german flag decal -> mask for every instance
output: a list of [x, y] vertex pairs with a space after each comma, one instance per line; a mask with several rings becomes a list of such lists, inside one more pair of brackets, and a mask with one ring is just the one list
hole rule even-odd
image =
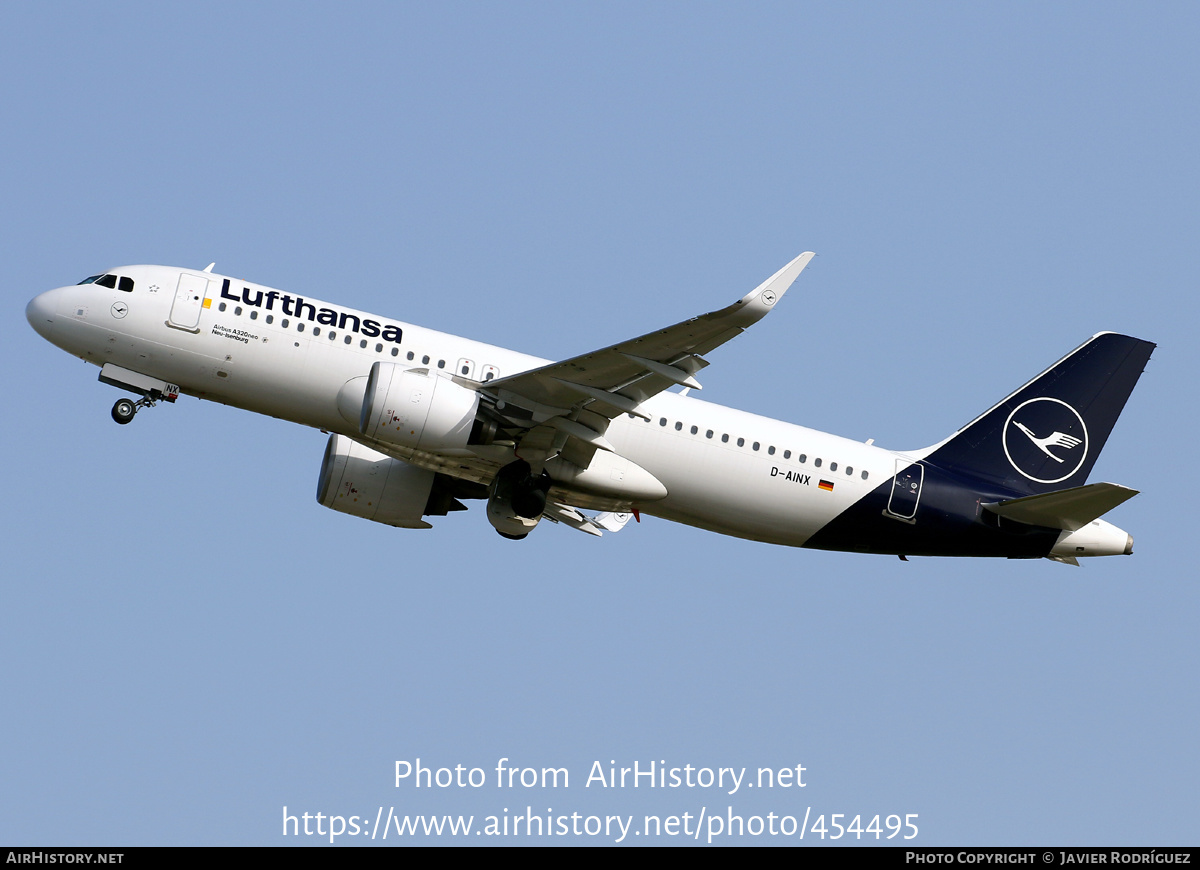
[[834, 483], [830, 481], [822, 479], [820, 480], [818, 485], [820, 490], [828, 491], [832, 492], [834, 488]]

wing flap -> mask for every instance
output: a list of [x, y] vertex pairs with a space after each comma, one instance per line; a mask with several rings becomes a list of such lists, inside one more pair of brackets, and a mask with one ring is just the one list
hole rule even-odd
[[590, 535], [601, 537], [604, 531], [614, 533], [623, 529], [631, 514], [627, 512], [604, 512], [594, 516], [586, 514], [571, 506], [552, 502], [547, 505], [544, 517], [554, 522], [564, 524], [572, 528]]

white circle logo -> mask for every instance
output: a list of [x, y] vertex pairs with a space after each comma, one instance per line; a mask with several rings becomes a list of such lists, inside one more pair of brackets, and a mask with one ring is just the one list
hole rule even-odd
[[1081, 415], [1065, 401], [1048, 397], [1039, 397], [1022, 402], [1009, 416], [1003, 430], [1002, 441], [1005, 454], [1014, 469], [1028, 479], [1045, 484], [1059, 483], [1071, 477], [1081, 468], [1088, 454], [1088, 437], [1086, 425]]

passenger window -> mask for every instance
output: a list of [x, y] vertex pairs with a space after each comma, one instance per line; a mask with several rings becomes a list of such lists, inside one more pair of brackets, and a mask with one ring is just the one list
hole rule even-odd
[[830, 465], [830, 469], [832, 472], [836, 472], [838, 467], [838, 466], [837, 462], [831, 462]]
[[[365, 349], [367, 346], [367, 341], [363, 338], [360, 342], [360, 349]], [[347, 336], [347, 343], [349, 343], [349, 336]]]
[[760, 443], [758, 442], [753, 442], [752, 449], [757, 452], [760, 448]]
[[427, 365], [430, 361], [430, 357], [428, 355], [424, 355], [422, 358], [422, 363]]
[[375, 351], [378, 353], [383, 351], [383, 347], [382, 343], [377, 343], [375, 347]]
[[218, 308], [220, 312], [224, 312], [226, 309], [226, 304], [225, 302], [221, 302], [218, 307]]
[[440, 358], [437, 365], [439, 369], [444, 369], [445, 367], [445, 360]]
[[708, 439], [712, 439], [714, 434], [713, 429], [712, 431], [711, 429], [706, 431], [706, 438]]
[[737, 440], [737, 446], [742, 448], [745, 444], [745, 439], [741, 437], [740, 436]]
[[286, 318], [281, 321], [281, 327], [285, 329], [289, 327], [289, 325], [290, 321]]
[[774, 455], [776, 451], [776, 449], [773, 445], [768, 448], [768, 454], [770, 455]]
[[659, 425], [663, 427], [667, 426], [667, 420], [664, 416], [664, 418], [660, 418]]
[[868, 479], [868, 472], [864, 470], [861, 474], [861, 477], [864, 481]]
[[783, 451], [783, 458], [786, 459], [790, 459], [791, 457], [791, 453], [790, 449]]
[[690, 427], [690, 432], [693, 436], [694, 435], [698, 434], [698, 427], [694, 425]]
[[265, 322], [269, 325], [273, 323], [273, 315], [269, 314], [265, 316]]
[[[352, 337], [350, 334], [346, 334], [344, 338], [344, 344], [350, 345], [352, 341]], [[362, 345], [365, 346], [365, 340]]]
[[729, 435], [727, 433], [722, 435], [721, 439], [723, 443], [728, 443], [729, 439]]
[[414, 352], [410, 351], [408, 352], [407, 353], [407, 359], [411, 361], [412, 360], [414, 360], [415, 356]]
[[821, 458], [818, 458], [814, 459], [814, 466], [818, 468], [820, 468], [822, 464], [822, 460]]
[[122, 275], [119, 280], [118, 289], [125, 292], [132, 292], [134, 285], [133, 279]]
[[[301, 321], [297, 323], [297, 331], [301, 333], [305, 330], [305, 323]], [[319, 334], [319, 329], [314, 331]]]
[[676, 431], [681, 431], [683, 426], [682, 422], [678, 421], [675, 423], [675, 427]]
[[257, 309], [250, 311], [250, 319], [252, 320], [256, 320], [258, 316], [258, 312]]
[[850, 477], [853, 473], [853, 467], [847, 466], [846, 469], [846, 474]]
[[806, 463], [807, 458], [805, 454], [800, 454], [797, 461], [802, 464]]
[[331, 330], [328, 334], [328, 337], [331, 341], [336, 339], [336, 332]]
[[234, 312], [235, 316], [241, 316], [242, 312], [242, 310], [241, 306], [235, 306]]
[[391, 354], [393, 357], [398, 356], [399, 352], [399, 348], [392, 348], [391, 350]]

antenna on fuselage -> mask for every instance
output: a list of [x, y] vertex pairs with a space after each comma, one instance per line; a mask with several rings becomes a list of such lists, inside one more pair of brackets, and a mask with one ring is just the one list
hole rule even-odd
[[206, 273], [211, 273], [215, 266], [215, 262], [212, 262], [202, 271]]

